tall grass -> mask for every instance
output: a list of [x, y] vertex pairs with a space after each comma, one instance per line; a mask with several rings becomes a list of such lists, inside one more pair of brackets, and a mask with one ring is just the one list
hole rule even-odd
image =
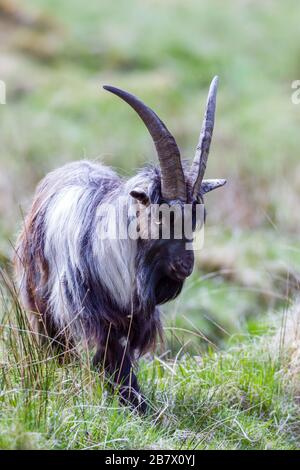
[[1, 290], [2, 318], [1, 322], [0, 429], [0, 448], [43, 448], [98, 449], [172, 448], [176, 449], [241, 448], [296, 448], [300, 442], [299, 419], [299, 408], [294, 397], [294, 389], [290, 388], [286, 380], [287, 350], [271, 350], [272, 336], [267, 334], [262, 338], [249, 340], [242, 346], [235, 346], [223, 353], [210, 349], [203, 355], [178, 354], [175, 358], [166, 353], [143, 360], [139, 372], [139, 378], [149, 406], [148, 415], [142, 418], [128, 408], [120, 407], [117, 396], [111, 392], [107, 382], [90, 367], [90, 359], [87, 353], [78, 356], [67, 364], [61, 362], [57, 356], [50, 354], [49, 348], [41, 348], [31, 330], [26, 314], [19, 305], [15, 291], [7, 275], [2, 272]]

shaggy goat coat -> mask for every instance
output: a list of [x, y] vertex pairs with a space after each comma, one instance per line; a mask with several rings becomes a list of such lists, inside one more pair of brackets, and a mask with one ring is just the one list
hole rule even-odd
[[[98, 210], [105, 204], [117, 205], [120, 199], [127, 201], [127, 210], [135, 212], [137, 203], [129, 194], [131, 189], [138, 186], [147, 190], [151, 184], [152, 196], [155, 200], [155, 191], [159, 191], [159, 170], [151, 167], [125, 182], [115, 172], [99, 163], [80, 161], [65, 166], [48, 174], [38, 186], [32, 207], [17, 244], [15, 263], [22, 304], [30, 311], [33, 325], [36, 331], [62, 341], [61, 331], [67, 337], [78, 340], [84, 338], [91, 344], [104, 348], [109, 330], [111, 335], [117, 335], [119, 339], [127, 337], [130, 324], [130, 349], [141, 354], [153, 346], [158, 332], [162, 331], [151, 282], [152, 272], [145, 267], [140, 240], [111, 238], [102, 239], [99, 235], [104, 225], [113, 231], [116, 223], [120, 226], [128, 224], [127, 213], [121, 221], [118, 212]], [[173, 297], [182, 287], [177, 282], [170, 294], [166, 293], [165, 297]], [[111, 217], [117, 214], [117, 219]]]

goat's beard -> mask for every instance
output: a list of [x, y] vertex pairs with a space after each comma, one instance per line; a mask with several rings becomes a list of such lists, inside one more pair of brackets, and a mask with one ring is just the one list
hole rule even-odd
[[180, 293], [182, 289], [184, 281], [179, 280], [175, 280], [169, 277], [162, 268], [161, 261], [156, 261], [147, 266], [143, 266], [138, 276], [139, 296], [142, 304], [146, 310], [152, 309], [157, 305], [163, 304], [176, 298]]
[[177, 281], [166, 276], [163, 276], [155, 286], [155, 291], [156, 303], [157, 305], [165, 303], [176, 298], [180, 293], [182, 289], [183, 285], [183, 281]]

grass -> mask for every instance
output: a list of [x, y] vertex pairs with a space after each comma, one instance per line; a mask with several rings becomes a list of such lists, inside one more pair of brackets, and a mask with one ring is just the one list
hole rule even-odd
[[[61, 366], [56, 358], [51, 358], [36, 347], [35, 340], [29, 332], [28, 321], [16, 302], [10, 306], [3, 328], [5, 343], [2, 348], [1, 375], [0, 448], [95, 449], [208, 449], [212, 448], [229, 449], [293, 449], [298, 447], [300, 439], [299, 428], [300, 409], [285, 378], [284, 369], [288, 362], [282, 351], [272, 352], [269, 347], [272, 342], [272, 335], [266, 336], [262, 339], [250, 340], [223, 353], [211, 351], [201, 356], [185, 355], [179, 358], [168, 358], [164, 355], [142, 361], [139, 377], [148, 400], [149, 416], [142, 418], [127, 409], [119, 407], [117, 398], [110, 395], [98, 374], [90, 369], [89, 356], [82, 356], [81, 361]], [[13, 320], [12, 310], [16, 314]]]
[[29, 0], [19, 8], [34, 19], [30, 27], [3, 20], [0, 1], [0, 78], [7, 84], [7, 105], [0, 107], [0, 267], [11, 273], [14, 240], [37, 183], [48, 171], [68, 161], [84, 158], [100, 159], [125, 175], [132, 175], [140, 165], [156, 159], [152, 144], [142, 124], [126, 106], [100, 89], [101, 84], [110, 83], [136, 93], [157, 111], [175, 135], [184, 157], [192, 158], [199, 130], [209, 82], [216, 73], [220, 78], [216, 127], [208, 168], [208, 177], [226, 177], [229, 181], [225, 188], [206, 198], [208, 213], [204, 249], [197, 254], [195, 271], [178, 299], [165, 307], [166, 351], [143, 360], [139, 373], [142, 387], [149, 400], [151, 416], [142, 419], [119, 407], [117, 399], [108, 395], [105, 384], [89, 367], [89, 355], [85, 353], [81, 362], [62, 366], [35, 347], [24, 315], [15, 299], [8, 295], [2, 281], [3, 298], [0, 310], [0, 349], [1, 373], [0, 448], [299, 448], [299, 369], [293, 373], [294, 390], [291, 386], [291, 371], [299, 359], [292, 348], [273, 347], [277, 331], [286, 332], [279, 320], [288, 316], [299, 290], [300, 265], [299, 222], [298, 211], [300, 190], [299, 141], [299, 108], [291, 103], [291, 82], [299, 78], [299, 2], [292, 0], [280, 3], [228, 1], [225, 9], [221, 0], [132, 1], [130, 9], [126, 1]]
[[4, 316], [1, 327], [4, 340], [1, 344], [0, 379], [0, 448], [5, 449], [222, 449], [297, 449], [300, 443], [300, 409], [296, 397], [299, 384], [295, 362], [295, 352], [299, 355], [299, 344], [293, 345], [295, 340], [299, 341], [299, 331], [295, 335], [294, 320], [299, 325], [299, 310], [284, 317], [285, 325], [278, 326], [278, 319], [263, 337], [249, 338], [242, 343], [233, 345], [226, 351], [215, 351], [211, 346], [205, 354], [197, 355], [179, 353], [175, 356], [169, 353], [158, 354], [140, 361], [139, 378], [148, 403], [149, 410], [146, 418], [118, 405], [118, 398], [108, 391], [103, 377], [91, 369], [89, 353], [83, 351], [79, 359], [68, 364], [61, 365], [58, 358], [37, 347], [36, 338], [32, 336], [26, 315], [22, 310], [11, 287], [10, 292], [2, 290], [2, 309]]

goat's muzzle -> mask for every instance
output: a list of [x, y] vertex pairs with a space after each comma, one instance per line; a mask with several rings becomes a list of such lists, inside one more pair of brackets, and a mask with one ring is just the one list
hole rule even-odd
[[175, 259], [170, 265], [169, 272], [170, 273], [168, 273], [171, 278], [175, 280], [182, 281], [191, 275], [194, 265], [194, 255], [192, 251], [188, 252], [187, 252], [185, 256], [180, 258]]

